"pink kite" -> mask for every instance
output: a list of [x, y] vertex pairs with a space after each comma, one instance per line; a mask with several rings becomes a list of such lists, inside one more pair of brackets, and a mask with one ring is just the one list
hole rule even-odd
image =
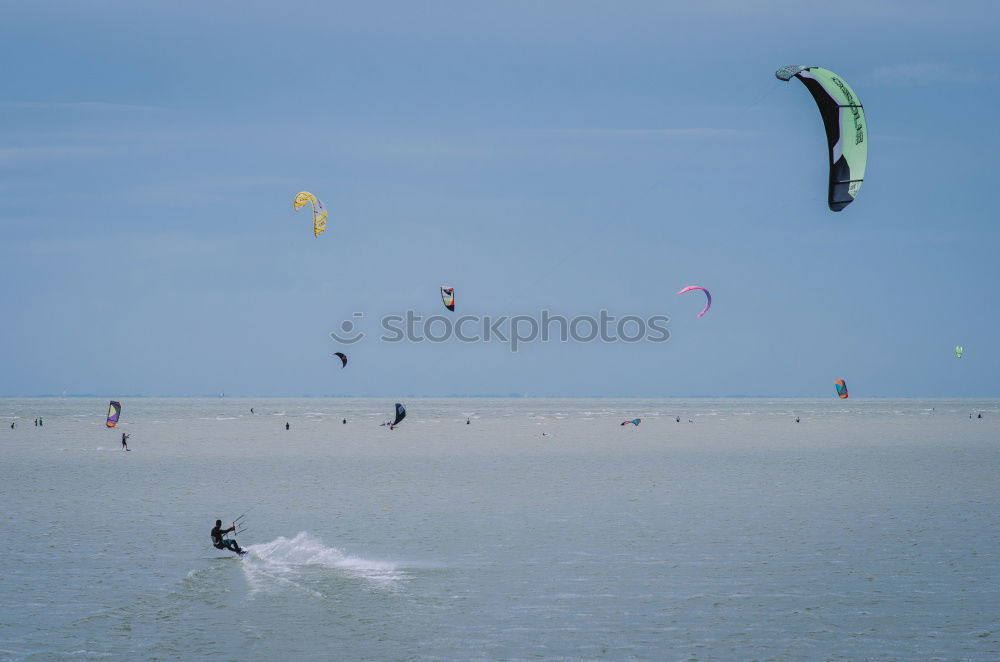
[[700, 319], [702, 317], [708, 312], [712, 304], [712, 298], [710, 292], [706, 288], [698, 286], [688, 286], [676, 293], [679, 295], [694, 290], [700, 290], [704, 292], [707, 297], [707, 305], [696, 317]]

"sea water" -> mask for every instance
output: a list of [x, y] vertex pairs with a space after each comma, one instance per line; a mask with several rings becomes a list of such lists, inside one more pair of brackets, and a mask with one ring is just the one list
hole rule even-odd
[[[408, 399], [406, 420], [394, 430], [379, 425], [392, 415], [392, 399], [126, 399], [119, 428], [105, 429], [106, 399], [0, 399], [0, 659], [465, 660], [1000, 659], [1000, 402], [940, 400], [652, 400]], [[218, 517], [227, 524], [245, 511], [244, 558], [212, 548], [208, 533]], [[130, 433], [129, 452], [121, 451], [121, 432]], [[619, 423], [641, 417], [639, 427]]]

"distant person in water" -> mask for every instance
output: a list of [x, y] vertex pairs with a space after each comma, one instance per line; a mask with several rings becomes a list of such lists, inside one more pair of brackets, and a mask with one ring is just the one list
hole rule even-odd
[[678, 423], [682, 421], [681, 420], [679, 416], [676, 416], [675, 421], [676, 422]]
[[12, 428], [10, 429], [15, 429], [15, 422], [12, 422], [10, 427]]
[[39, 417], [38, 421], [38, 425], [41, 426], [43, 426], [43, 421], [42, 417]]
[[221, 528], [222, 520], [217, 520], [214, 527], [211, 531], [211, 538], [214, 547], [218, 549], [227, 549], [236, 553], [241, 556], [247, 553], [245, 550], [241, 549], [235, 540], [224, 538], [224, 534], [236, 531], [234, 526], [224, 530]]
[[254, 415], [255, 411], [254, 413], [254, 409], [252, 406], [250, 409], [252, 415]]
[[470, 420], [471, 419], [467, 418], [466, 425], [470, 425]]
[[290, 425], [287, 421], [286, 423], [286, 427], [285, 425], [286, 431], [290, 429]]
[[347, 419], [345, 418], [343, 419], [342, 420], [342, 424], [347, 424]]
[[130, 450], [127, 446], [127, 439], [131, 436], [122, 432], [122, 448], [125, 452]]
[[977, 416], [978, 419], [982, 419], [983, 417], [981, 413], [980, 412]]
[[797, 416], [795, 419], [795, 422], [798, 423], [800, 422], [800, 417]]

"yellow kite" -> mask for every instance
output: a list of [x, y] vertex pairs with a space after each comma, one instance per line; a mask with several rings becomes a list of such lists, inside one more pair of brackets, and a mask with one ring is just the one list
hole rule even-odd
[[314, 236], [318, 237], [326, 228], [326, 221], [328, 217], [328, 213], [321, 200], [311, 193], [307, 191], [303, 191], [296, 194], [293, 204], [294, 211], [297, 211], [308, 204], [312, 206], [314, 226]]

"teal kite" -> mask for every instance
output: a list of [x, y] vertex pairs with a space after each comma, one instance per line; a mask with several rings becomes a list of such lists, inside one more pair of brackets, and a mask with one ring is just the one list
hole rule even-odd
[[831, 211], [841, 211], [856, 198], [863, 182], [868, 155], [868, 133], [863, 106], [851, 87], [833, 71], [819, 67], [797, 66], [786, 66], [778, 70], [775, 75], [780, 80], [788, 82], [792, 77], [798, 78], [806, 87], [815, 99], [823, 119], [827, 136], [830, 167], [828, 197], [828, 205]]

